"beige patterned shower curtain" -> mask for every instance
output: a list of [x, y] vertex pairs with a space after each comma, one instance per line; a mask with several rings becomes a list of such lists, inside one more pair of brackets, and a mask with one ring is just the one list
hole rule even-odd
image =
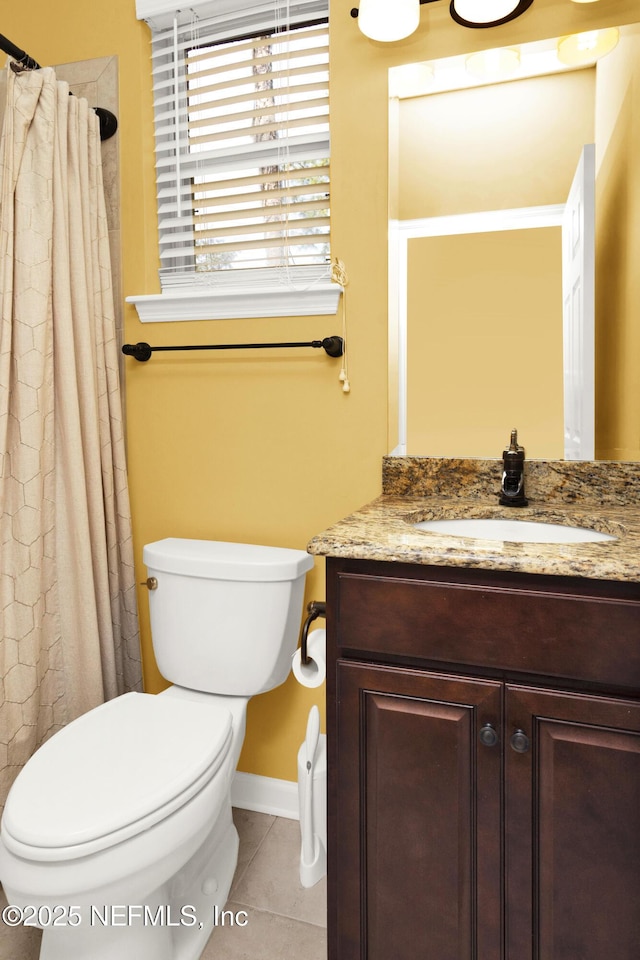
[[69, 95], [68, 84], [57, 81], [52, 67], [16, 75], [7, 67], [7, 99], [0, 151], [0, 627], [0, 808], [19, 769], [39, 745], [64, 724], [107, 699], [140, 686], [139, 642], [113, 299], [97, 117], [86, 101]]

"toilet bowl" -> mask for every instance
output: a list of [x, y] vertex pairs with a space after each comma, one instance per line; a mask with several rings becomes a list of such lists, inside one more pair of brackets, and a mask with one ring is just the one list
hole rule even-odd
[[8, 902], [23, 910], [23, 919], [43, 928], [40, 960], [198, 960], [228, 894], [237, 862], [238, 839], [231, 815], [230, 789], [245, 732], [246, 707], [250, 696], [284, 682], [297, 641], [306, 571], [313, 565], [312, 557], [300, 551], [207, 541], [164, 540], [144, 548], [144, 559], [158, 586], [150, 595], [152, 638], [159, 663], [169, 664], [168, 680], [181, 679], [159, 695], [130, 692], [79, 717], [43, 745], [21, 771], [7, 799], [0, 832], [0, 877]]

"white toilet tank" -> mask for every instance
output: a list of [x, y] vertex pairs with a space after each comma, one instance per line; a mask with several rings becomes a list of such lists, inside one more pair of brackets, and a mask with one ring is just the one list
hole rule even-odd
[[301, 620], [306, 572], [313, 566], [313, 558], [303, 550], [216, 541], [169, 538], [143, 546], [143, 559], [149, 575], [157, 581], [157, 587], [149, 590], [150, 615], [153, 646], [157, 664], [164, 678], [179, 686], [211, 693], [250, 697], [278, 686], [286, 679], [297, 644]]

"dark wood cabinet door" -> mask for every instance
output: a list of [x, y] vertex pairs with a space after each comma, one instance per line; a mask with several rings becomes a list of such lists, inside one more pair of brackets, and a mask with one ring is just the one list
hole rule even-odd
[[480, 958], [501, 958], [501, 742], [486, 746], [478, 736], [486, 723], [499, 733], [502, 704], [502, 684], [404, 669], [380, 667], [342, 660], [337, 663], [336, 703], [337, 707], [335, 790], [336, 817], [332, 840], [332, 911], [329, 956], [334, 960], [474, 960]]
[[[640, 703], [636, 701], [546, 691], [509, 685], [506, 691], [505, 758], [506, 774], [505, 809], [506, 895], [506, 960], [636, 960], [640, 954]], [[522, 730], [530, 746], [521, 753], [511, 747], [510, 738]], [[521, 736], [515, 743], [527, 747]]]

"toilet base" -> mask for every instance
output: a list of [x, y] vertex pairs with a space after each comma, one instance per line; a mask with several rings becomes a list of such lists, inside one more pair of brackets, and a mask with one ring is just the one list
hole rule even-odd
[[206, 841], [174, 877], [145, 897], [143, 904], [98, 904], [82, 909], [82, 923], [76, 926], [55, 926], [44, 928], [39, 960], [199, 960], [228, 896], [237, 862], [239, 841], [237, 832], [232, 820], [230, 804], [226, 804]]

